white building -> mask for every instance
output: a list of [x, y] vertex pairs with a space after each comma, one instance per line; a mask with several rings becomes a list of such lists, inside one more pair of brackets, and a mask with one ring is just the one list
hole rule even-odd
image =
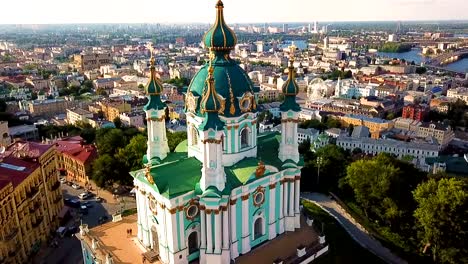
[[70, 124], [74, 125], [78, 122], [82, 122], [86, 123], [90, 122], [88, 120], [93, 118], [93, 113], [90, 112], [86, 110], [79, 108], [74, 108], [72, 109], [67, 109], [67, 123]]
[[347, 150], [351, 151], [357, 148], [361, 149], [364, 153], [369, 154], [375, 155], [383, 152], [395, 155], [401, 158], [407, 156], [411, 156], [420, 160], [430, 157], [437, 157], [439, 154], [439, 146], [425, 143], [420, 143], [406, 142], [393, 140], [383, 139], [362, 138], [342, 137], [338, 137], [336, 144], [341, 147]]
[[[447, 97], [450, 98], [454, 98], [459, 99], [465, 102], [465, 104], [468, 104], [468, 88], [464, 87], [460, 87], [452, 89], [451, 89], [447, 91]], [[468, 73], [467, 74], [468, 76]]]

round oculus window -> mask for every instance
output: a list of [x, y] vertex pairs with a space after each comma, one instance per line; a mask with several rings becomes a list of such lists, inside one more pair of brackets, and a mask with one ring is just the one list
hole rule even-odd
[[256, 206], [261, 205], [264, 201], [264, 193], [262, 192], [257, 192], [254, 196], [254, 203]]
[[190, 219], [192, 219], [196, 217], [198, 215], [199, 211], [198, 206], [196, 205], [189, 205], [191, 206], [187, 207], [186, 212], [186, 217]]

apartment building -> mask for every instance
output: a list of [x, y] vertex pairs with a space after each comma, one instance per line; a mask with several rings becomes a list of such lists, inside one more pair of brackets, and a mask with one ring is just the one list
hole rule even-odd
[[63, 208], [63, 200], [57, 173], [56, 152], [54, 145], [17, 141], [8, 147], [5, 152], [1, 154], [0, 173], [0, 216], [1, 220], [0, 233], [0, 263], [25, 263], [29, 255], [38, 251], [41, 245], [47, 241], [47, 237], [59, 226], [58, 216]]
[[394, 125], [393, 122], [388, 120], [377, 118], [368, 117], [363, 115], [359, 115], [347, 114], [347, 115], [340, 117], [342, 124], [347, 127], [351, 125], [355, 126], [364, 126], [369, 128], [372, 138], [377, 139], [380, 137], [380, 132], [393, 128]]
[[132, 108], [131, 104], [128, 103], [123, 100], [108, 100], [100, 102], [101, 107], [101, 111], [103, 112], [105, 118], [109, 121], [113, 121], [116, 117], [120, 117], [120, 114], [125, 113], [131, 112]]
[[92, 169], [92, 165], [97, 156], [97, 151], [94, 145], [84, 145], [82, 137], [74, 137], [70, 138], [55, 141], [54, 142], [57, 147], [58, 156], [57, 160], [58, 162], [58, 166], [61, 176], [65, 176], [68, 181], [76, 182], [86, 184], [90, 181]]
[[134, 112], [130, 113], [123, 113], [119, 116], [121, 121], [124, 126], [133, 126], [139, 128], [143, 128], [145, 127], [144, 122], [144, 113], [140, 112]]
[[464, 87], [461, 87], [457, 88], [451, 89], [447, 91], [447, 96], [448, 98], [452, 98], [459, 99], [465, 102], [465, 104], [468, 104], [468, 88]]
[[28, 104], [28, 109], [32, 116], [45, 116], [47, 117], [66, 112], [67, 107], [69, 107], [69, 102], [64, 100], [65, 99], [52, 99], [48, 100], [38, 100], [30, 101]]
[[67, 123], [70, 124], [74, 125], [78, 122], [81, 122], [88, 123], [88, 119], [94, 118], [93, 117], [93, 113], [90, 112], [86, 110], [79, 108], [73, 108], [71, 109], [67, 109]]
[[74, 62], [77, 67], [82, 71], [87, 71], [95, 69], [99, 69], [102, 65], [106, 65], [111, 63], [112, 61], [112, 57], [111, 53], [84, 53], [82, 54], [78, 54], [74, 56]]
[[438, 123], [432, 122], [428, 122], [430, 123], [424, 123], [420, 125], [417, 131], [417, 136], [420, 137], [425, 138], [432, 137], [436, 139], [439, 144], [443, 147], [447, 146], [453, 139], [455, 136], [454, 132], [449, 125], [444, 124], [439, 122]]

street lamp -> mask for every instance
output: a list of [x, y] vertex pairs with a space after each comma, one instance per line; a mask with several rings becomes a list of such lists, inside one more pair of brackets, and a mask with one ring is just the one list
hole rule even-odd
[[323, 159], [322, 157], [318, 157], [316, 163], [317, 161], [317, 176], [318, 174], [317, 181], [317, 186], [319, 185], [320, 173], [320, 167], [323, 163]]

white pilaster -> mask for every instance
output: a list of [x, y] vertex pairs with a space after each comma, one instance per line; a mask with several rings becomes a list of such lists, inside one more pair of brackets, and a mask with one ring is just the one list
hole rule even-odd
[[206, 214], [204, 209], [202, 210], [200, 210], [200, 214], [201, 220], [200, 218], [201, 224], [201, 243], [200, 247], [201, 249], [205, 249], [207, 247], [206, 240], [207, 236], [206, 227]]
[[288, 182], [289, 188], [289, 194], [288, 192], [289, 198], [289, 211], [288, 216], [294, 216], [295, 202], [295, 195], [294, 188], [295, 186], [294, 181], [290, 181]]
[[[223, 208], [222, 215], [223, 221], [222, 225], [223, 243], [223, 249], [229, 249], [229, 221], [228, 216], [229, 218], [228, 211], [228, 207], [224, 207], [226, 208]], [[228, 204], [227, 206], [229, 206]]]
[[141, 192], [139, 191], [138, 190], [136, 194], [137, 212], [137, 220], [138, 230], [137, 237], [140, 242], [144, 241], [143, 240], [142, 220], [142, 218], [144, 214], [144, 207], [141, 203]]
[[[202, 155], [203, 159], [202, 177], [200, 181], [200, 187], [204, 192], [208, 187], [213, 186], [222, 191], [225, 187], [226, 178], [222, 158], [223, 154], [222, 149], [221, 140], [223, 132], [211, 130], [201, 132]], [[215, 132], [215, 136], [216, 137], [212, 138], [208, 135], [213, 132]]]
[[275, 184], [271, 184], [269, 188], [269, 202], [270, 200], [269, 211], [269, 238], [270, 240], [276, 237], [276, 225], [277, 217], [275, 213], [276, 207], [276, 182]]
[[236, 213], [237, 215], [236, 208], [236, 204], [237, 200], [232, 200], [232, 202], [230, 202], [230, 213], [231, 219], [230, 223], [231, 227], [231, 239], [232, 243], [231, 248], [231, 258], [235, 258], [239, 256], [238, 248], [238, 244], [239, 242], [237, 236], [237, 228]]
[[296, 178], [294, 182], [295, 186], [295, 228], [300, 228], [300, 178]]
[[221, 226], [222, 226], [221, 213], [223, 212], [219, 211], [215, 211], [215, 243], [214, 252], [215, 254], [219, 254], [221, 253], [222, 245], [221, 237], [222, 233]]
[[206, 253], [208, 254], [213, 253], [212, 234], [212, 222], [211, 211], [207, 211], [206, 218], [206, 234], [207, 238], [206, 245]]
[[284, 206], [285, 208], [284, 199], [284, 187], [285, 183], [281, 183], [280, 181], [277, 187], [278, 188], [280, 188], [280, 195], [279, 199], [280, 203], [279, 214], [279, 234], [282, 234], [284, 231]]
[[249, 200], [249, 194], [248, 194], [242, 197], [242, 254], [244, 254], [250, 251], [250, 234], [249, 225], [250, 227], [249, 218], [248, 206]]

